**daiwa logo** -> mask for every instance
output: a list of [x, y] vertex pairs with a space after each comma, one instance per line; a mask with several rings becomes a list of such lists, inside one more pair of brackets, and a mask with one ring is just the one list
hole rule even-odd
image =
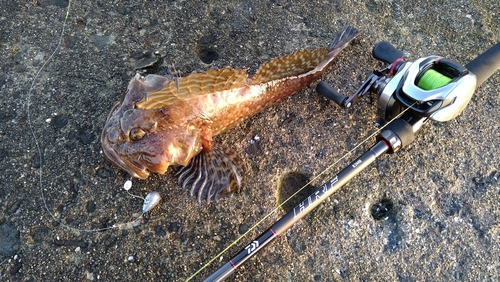
[[247, 254], [249, 254], [255, 250], [259, 245], [259, 242], [258, 241], [254, 241], [244, 249], [248, 250], [247, 251]]

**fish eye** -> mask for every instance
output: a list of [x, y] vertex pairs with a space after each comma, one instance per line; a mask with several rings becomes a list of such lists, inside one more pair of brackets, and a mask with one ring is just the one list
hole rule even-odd
[[138, 127], [134, 128], [132, 128], [129, 134], [130, 139], [133, 141], [138, 141], [142, 139], [145, 136], [146, 132], [142, 129]]

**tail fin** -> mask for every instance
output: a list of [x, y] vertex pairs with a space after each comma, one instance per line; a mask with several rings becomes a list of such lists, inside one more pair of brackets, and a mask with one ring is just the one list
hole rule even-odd
[[354, 28], [355, 27], [350, 26], [346, 26], [340, 30], [332, 41], [329, 46], [329, 50], [332, 51], [336, 49], [342, 49], [353, 39], [359, 34], [359, 31]]

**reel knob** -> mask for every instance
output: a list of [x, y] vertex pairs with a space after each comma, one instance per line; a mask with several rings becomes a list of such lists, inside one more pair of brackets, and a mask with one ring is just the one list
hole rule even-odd
[[346, 101], [348, 97], [341, 94], [334, 90], [330, 85], [325, 82], [319, 82], [316, 88], [317, 93], [333, 101], [337, 104], [342, 107], [347, 108], [351, 106], [351, 103]]
[[386, 41], [382, 41], [377, 44], [374, 47], [372, 51], [372, 55], [375, 59], [391, 64], [397, 60], [397, 59], [402, 58], [404, 54], [400, 50], [396, 49], [393, 45]]

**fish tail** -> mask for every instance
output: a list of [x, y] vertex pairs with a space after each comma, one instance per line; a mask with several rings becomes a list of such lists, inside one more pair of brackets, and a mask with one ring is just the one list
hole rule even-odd
[[330, 44], [328, 48], [331, 51], [338, 49], [342, 49], [353, 39], [359, 34], [359, 31], [354, 28], [355, 27], [349, 26], [345, 26], [337, 33], [335, 37]]
[[329, 65], [337, 54], [348, 45], [349, 42], [358, 35], [359, 31], [349, 25], [340, 30], [330, 44], [328, 49], [324, 48], [320, 48], [313, 50], [302, 50], [296, 51], [288, 55], [276, 58], [261, 65], [253, 77], [252, 81], [252, 85], [256, 85], [279, 79], [296, 76], [306, 73], [319, 67], [323, 71], [325, 67]]

